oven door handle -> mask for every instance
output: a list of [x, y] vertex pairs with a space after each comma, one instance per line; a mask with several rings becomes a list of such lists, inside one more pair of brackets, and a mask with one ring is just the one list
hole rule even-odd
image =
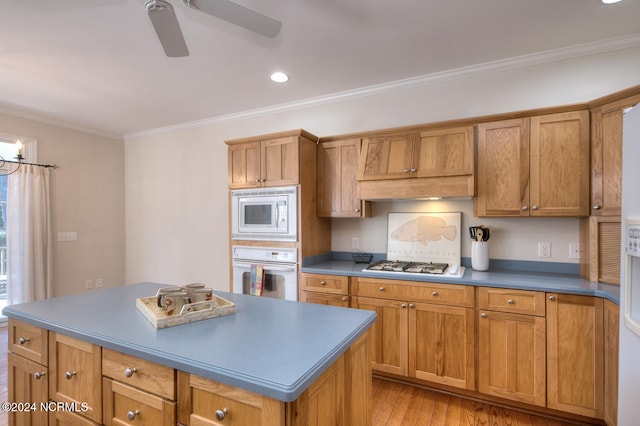
[[253, 264], [258, 264], [262, 265], [265, 271], [275, 271], [294, 272], [298, 269], [295, 264], [287, 265], [275, 265], [267, 263], [254, 262], [250, 262], [234, 260], [233, 263], [233, 267], [249, 267]]

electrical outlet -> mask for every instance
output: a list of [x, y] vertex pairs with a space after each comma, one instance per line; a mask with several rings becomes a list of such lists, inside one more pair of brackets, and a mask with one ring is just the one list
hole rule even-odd
[[579, 243], [569, 243], [569, 258], [575, 259], [579, 259], [580, 257], [580, 247]]
[[70, 242], [77, 241], [77, 232], [58, 232], [58, 234], [57, 238], [59, 242]]
[[359, 238], [357, 237], [352, 237], [351, 242], [351, 248], [354, 250], [358, 250], [360, 247], [359, 242]]
[[101, 278], [99, 278], [95, 280], [95, 287], [97, 288], [101, 288], [103, 284], [103, 282]]
[[539, 242], [538, 245], [538, 257], [543, 258], [550, 258], [551, 256], [551, 243], [547, 242]]
[[85, 280], [85, 289], [87, 289], [87, 290], [92, 288], [92, 280]]

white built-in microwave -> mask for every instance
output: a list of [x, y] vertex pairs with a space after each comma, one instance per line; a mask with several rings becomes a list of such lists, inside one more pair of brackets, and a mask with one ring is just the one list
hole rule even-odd
[[285, 241], [297, 241], [297, 186], [285, 187], [260, 188], [231, 191], [231, 204], [232, 240], [240, 240]]

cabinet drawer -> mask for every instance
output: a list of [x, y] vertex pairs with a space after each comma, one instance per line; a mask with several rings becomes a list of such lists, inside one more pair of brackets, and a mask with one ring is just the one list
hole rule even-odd
[[474, 286], [442, 284], [431, 283], [429, 282], [421, 283], [379, 279], [361, 278], [354, 287], [357, 289], [357, 295], [370, 297], [399, 299], [411, 301], [422, 301], [431, 303], [469, 307], [474, 307]]
[[72, 412], [59, 410], [49, 411], [49, 426], [98, 426], [98, 423], [93, 422], [79, 415]]
[[103, 348], [102, 355], [102, 369], [103, 375], [113, 379], [155, 394], [170, 400], [176, 400], [175, 389], [175, 372], [172, 368], [158, 364], [133, 356], [117, 352], [109, 349]]
[[[188, 400], [184, 401], [189, 424], [193, 426], [200, 425], [216, 425], [223, 424], [228, 426], [249, 425], [261, 425], [284, 424], [284, 403], [252, 392], [222, 384], [217, 382], [194, 375], [189, 375], [187, 389], [181, 388], [181, 393], [184, 389], [188, 396]], [[177, 419], [184, 422], [185, 420]]]
[[12, 319], [8, 319], [8, 351], [14, 353], [43, 365], [48, 365], [48, 351], [47, 330], [22, 322]]
[[546, 311], [545, 308], [545, 294], [541, 292], [522, 290], [516, 290], [496, 288], [479, 287], [478, 292], [478, 308], [482, 309], [505, 312], [528, 314], [539, 316], [544, 316]]
[[103, 380], [103, 390], [104, 398], [103, 405], [105, 425], [140, 424], [159, 426], [172, 426], [176, 424], [176, 403], [168, 401], [162, 398], [134, 388], [105, 377]]
[[345, 276], [306, 274], [301, 274], [301, 282], [302, 290], [317, 292], [348, 295], [349, 285], [349, 277]]

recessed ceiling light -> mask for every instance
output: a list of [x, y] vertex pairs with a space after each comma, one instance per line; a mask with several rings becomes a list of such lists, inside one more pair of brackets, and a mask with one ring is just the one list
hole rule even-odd
[[602, 0], [602, 3], [607, 4], [612, 4], [620, 2], [622, 0]]
[[289, 76], [283, 72], [275, 72], [270, 76], [271, 80], [275, 82], [282, 83], [286, 82], [289, 80]]

